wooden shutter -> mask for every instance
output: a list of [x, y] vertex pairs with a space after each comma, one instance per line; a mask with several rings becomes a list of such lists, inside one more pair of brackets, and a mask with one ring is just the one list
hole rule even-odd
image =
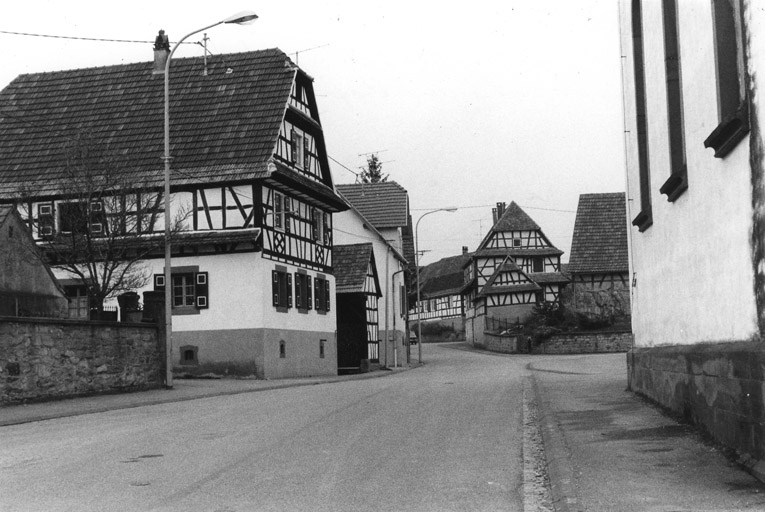
[[297, 308], [302, 308], [303, 298], [303, 286], [304, 282], [301, 275], [296, 272], [295, 275], [295, 303]]
[[163, 273], [159, 273], [161, 274], [154, 274], [154, 290], [156, 291], [165, 289], [165, 277]]
[[280, 304], [280, 285], [279, 272], [276, 271], [272, 271], [272, 284], [273, 302], [273, 306], [278, 307]]
[[330, 310], [330, 288], [329, 281], [325, 279], [324, 284], [325, 306], [325, 310], [328, 311]]
[[310, 276], [306, 275], [305, 278], [305, 288], [307, 296], [305, 300], [306, 308], [310, 310], [313, 309], [312, 304], [312, 284]]
[[321, 293], [320, 284], [322, 280], [318, 278], [316, 278], [313, 283], [314, 293], [314, 309], [318, 311], [322, 309], [321, 306], [320, 299]]
[[323, 228], [324, 242], [325, 245], [331, 245], [332, 240], [331, 239], [331, 231], [329, 228], [329, 213], [322, 213], [321, 215], [323, 224]]
[[313, 240], [319, 242], [319, 213], [316, 208], [311, 208], [311, 220], [313, 236]]
[[288, 300], [287, 303], [287, 307], [291, 308], [293, 306], [292, 283], [292, 278], [291, 274], [287, 273], [286, 274], [286, 288]]
[[303, 139], [303, 166], [306, 171], [310, 170], [309, 169], [310, 161], [310, 155], [309, 151], [310, 149], [309, 145], [310, 143], [307, 134], [304, 134]]
[[196, 308], [203, 309], [209, 308], [209, 297], [208, 276], [208, 272], [199, 272], [194, 274], [195, 284]]

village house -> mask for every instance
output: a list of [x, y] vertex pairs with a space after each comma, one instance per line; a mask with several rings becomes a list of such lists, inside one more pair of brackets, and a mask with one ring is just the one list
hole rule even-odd
[[63, 289], [41, 256], [27, 226], [14, 207], [0, 204], [0, 316], [65, 317], [68, 310], [68, 303]]
[[719, 0], [700, 2], [621, 0], [620, 7], [626, 144], [628, 217], [630, 224], [633, 349], [628, 357], [629, 388], [702, 425], [716, 440], [748, 456], [755, 471], [764, 478], [765, 440], [765, 353], [763, 347], [765, 324], [765, 148], [761, 127], [763, 123], [759, 78], [765, 52], [765, 11], [753, 0]]
[[[188, 373], [240, 374], [271, 378], [337, 374], [333, 257], [333, 214], [349, 208], [334, 191], [312, 79], [277, 48], [226, 55], [173, 59], [171, 70], [171, 214], [184, 228], [172, 241], [172, 277], [165, 276], [161, 250], [150, 255], [145, 262], [149, 285], [136, 290], [140, 295], [172, 285], [173, 323], [172, 361], [176, 370]], [[79, 231], [96, 238], [126, 229], [111, 220], [126, 212], [132, 218], [132, 234], [143, 240], [163, 239], [163, 74], [154, 72], [154, 62], [94, 68], [20, 75], [0, 93], [0, 204], [15, 205], [25, 217], [37, 242], [55, 242], [56, 237]], [[107, 191], [105, 199], [81, 205], [67, 193], [67, 146], [82, 133], [107, 150], [132, 185]], [[74, 209], [91, 212], [91, 218], [81, 226], [68, 224], [65, 213]]]
[[569, 281], [561, 272], [560, 256], [564, 253], [553, 245], [536, 222], [514, 202], [508, 206], [499, 202], [493, 212], [494, 224], [464, 267], [464, 285], [462, 292], [465, 314], [466, 337], [469, 342], [481, 346], [485, 345], [484, 335], [488, 332], [497, 332], [505, 330], [512, 324], [522, 323], [531, 313], [535, 305], [544, 303], [559, 304], [561, 290]]
[[[377, 329], [370, 328], [368, 341], [370, 363], [376, 359], [381, 366], [391, 367], [408, 362], [409, 340], [407, 318], [411, 279], [413, 275], [414, 246], [411, 227], [408, 194], [396, 181], [364, 184], [337, 184], [337, 192], [350, 205], [350, 209], [334, 216], [334, 245], [355, 245], [366, 242], [372, 245], [381, 295], [377, 302]], [[376, 330], [377, 338], [372, 337]], [[338, 267], [336, 274], [341, 275]]]
[[625, 193], [601, 193], [581, 194], [579, 198], [568, 265], [565, 270], [571, 281], [563, 291], [563, 303], [567, 309], [580, 315], [593, 325], [612, 324], [616, 323], [628, 325], [631, 313], [630, 304], [629, 265]]
[[448, 257], [423, 267], [420, 271], [420, 301], [411, 308], [409, 318], [411, 322], [421, 321], [424, 341], [442, 341], [448, 339], [464, 339], [465, 333], [465, 323], [463, 302], [461, 292], [464, 285], [463, 269], [469, 261], [471, 256], [467, 247], [463, 247], [462, 255]]

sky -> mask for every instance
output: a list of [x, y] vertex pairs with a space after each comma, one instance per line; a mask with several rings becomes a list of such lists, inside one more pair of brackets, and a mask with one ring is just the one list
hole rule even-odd
[[[129, 2], [26, 0], [0, 6], [0, 42], [3, 48], [0, 87], [4, 87], [19, 74], [148, 61], [153, 59], [152, 43], [159, 29], [164, 29], [173, 43], [185, 35], [243, 10], [255, 11], [260, 18], [250, 26], [222, 25], [208, 30], [208, 49], [215, 54], [279, 47], [312, 77], [335, 183], [354, 183], [369, 154], [377, 154], [387, 175], [408, 190], [413, 221], [434, 208], [457, 207], [456, 213], [436, 212], [421, 221], [417, 230], [422, 265], [475, 249], [492, 225], [491, 209], [499, 202], [519, 204], [539, 225], [567, 262], [579, 194], [625, 191], [621, 72], [617, 4], [616, 0], [478, 0], [468, 3], [391, 0], [371, 3], [347, 0], [271, 2], [219, 0], [203, 3], [133, 0]], [[202, 55], [202, 47], [190, 43], [177, 50], [175, 57]], [[201, 32], [186, 41], [202, 41]]]

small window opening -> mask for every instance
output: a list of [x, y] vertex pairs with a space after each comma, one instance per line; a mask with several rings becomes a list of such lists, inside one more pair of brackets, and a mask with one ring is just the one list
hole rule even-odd
[[286, 346], [285, 341], [280, 341], [279, 352], [280, 358], [286, 358]]
[[320, 350], [319, 352], [320, 358], [325, 358], [325, 346], [326, 340], [322, 339], [321, 341], [320, 339]]

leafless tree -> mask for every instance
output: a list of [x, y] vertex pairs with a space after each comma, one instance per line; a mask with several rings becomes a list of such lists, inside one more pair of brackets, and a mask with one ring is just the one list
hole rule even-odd
[[[85, 133], [67, 140], [63, 151], [64, 161], [59, 171], [62, 175], [54, 178], [63, 184], [56, 195], [62, 200], [41, 204], [39, 192], [28, 187], [20, 192], [18, 202], [20, 208], [38, 235], [41, 251], [37, 251], [51, 267], [63, 270], [80, 281], [87, 290], [92, 309], [102, 312], [105, 301], [122, 293], [139, 289], [147, 285], [151, 276], [144, 262], [148, 255], [161, 253], [164, 247], [163, 199], [161, 190], [145, 190], [133, 180], [130, 169], [116, 151]], [[187, 214], [182, 211], [175, 215], [170, 228], [174, 238], [183, 228], [183, 222]]]

